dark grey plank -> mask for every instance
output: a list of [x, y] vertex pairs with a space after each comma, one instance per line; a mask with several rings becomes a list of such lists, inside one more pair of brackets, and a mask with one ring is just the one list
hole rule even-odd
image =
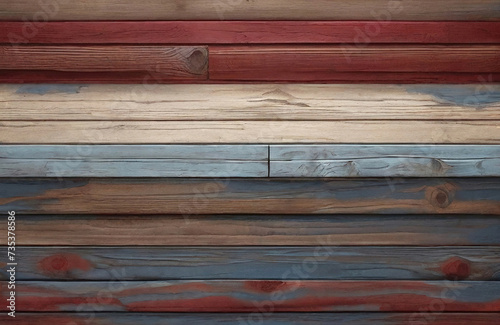
[[[500, 280], [500, 247], [483, 246], [479, 247], [422, 247], [378, 246], [356, 247], [322, 246], [301, 247], [154, 247], [104, 247], [100, 246], [86, 247], [17, 247], [16, 252], [18, 265], [16, 275], [18, 280], [112, 280], [118, 277], [122, 280], [183, 280], [206, 279], [249, 279], [298, 280], [302, 279], [335, 280]], [[9, 279], [5, 268], [0, 273], [0, 280]]]
[[268, 173], [268, 147], [264, 145], [0, 145], [0, 177], [266, 177]]
[[500, 146], [490, 145], [422, 145], [411, 146], [406, 145], [272, 145], [270, 149], [270, 177], [457, 177], [500, 176]]

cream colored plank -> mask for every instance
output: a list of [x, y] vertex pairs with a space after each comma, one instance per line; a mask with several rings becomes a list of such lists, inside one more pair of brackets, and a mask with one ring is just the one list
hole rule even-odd
[[469, 85], [367, 85], [279, 84], [173, 85], [52, 85], [48, 84], [32, 85], [17, 85], [1, 84], [0, 89], [0, 120], [7, 120], [149, 120], [161, 121], [178, 120], [379, 120], [390, 119], [443, 120], [485, 120], [500, 119], [500, 85], [483, 84]]
[[72, 143], [135, 144], [192, 143], [455, 143], [500, 144], [500, 121], [452, 121], [448, 122], [428, 121], [285, 121], [278, 122], [262, 121], [207, 121], [168, 122], [154, 121], [133, 122], [43, 121], [31, 122], [25, 121], [0, 122], [0, 143], [11, 144], [68, 144]]

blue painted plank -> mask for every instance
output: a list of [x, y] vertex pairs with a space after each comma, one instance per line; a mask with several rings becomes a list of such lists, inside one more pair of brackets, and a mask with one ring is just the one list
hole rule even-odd
[[268, 147], [264, 145], [152, 145], [73, 145], [57, 145], [53, 146], [45, 145], [0, 145], [0, 177], [264, 177], [268, 176]]

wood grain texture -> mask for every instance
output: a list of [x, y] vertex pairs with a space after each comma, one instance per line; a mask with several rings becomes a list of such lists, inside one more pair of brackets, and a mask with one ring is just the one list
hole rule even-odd
[[356, 44], [378, 43], [469, 44], [494, 44], [500, 41], [500, 22], [420, 21], [387, 21], [379, 20], [377, 21], [111, 21], [102, 22], [98, 21], [87, 22], [73, 21], [43, 23], [36, 31], [28, 34], [30, 25], [24, 22], [0, 22], [0, 43], [27, 44], [192, 44], [305, 44], [337, 43]]
[[[369, 73], [376, 73], [384, 77], [386, 81], [398, 82], [390, 73], [417, 73], [421, 75], [429, 74], [433, 78], [440, 79], [440, 73], [466, 73], [477, 82], [477, 75], [483, 73], [500, 73], [500, 45], [484, 45], [462, 46], [455, 45], [441, 46], [388, 45], [352, 46], [347, 45], [337, 46], [308, 46], [304, 45], [288, 46], [232, 46], [214, 45], [209, 47], [209, 69], [210, 79], [216, 81], [320, 81], [343, 82], [346, 75], [360, 81], [378, 81], [377, 77], [370, 77]], [[448, 78], [444, 77], [443, 82], [448, 82]], [[414, 77], [412, 82], [419, 82]]]
[[231, 313], [219, 313], [215, 314], [205, 313], [187, 313], [183, 314], [175, 313], [149, 313], [145, 314], [127, 313], [19, 313], [16, 318], [0, 315], [1, 324], [32, 325], [44, 325], [48, 324], [57, 325], [88, 325], [90, 321], [95, 325], [157, 325], [212, 324], [232, 324], [236, 321], [241, 324], [251, 324], [257, 321], [264, 325], [314, 325], [341, 324], [364, 325], [368, 324], [377, 325], [405, 325], [412, 321], [416, 324], [424, 324], [441, 325], [498, 325], [499, 313], [431, 313], [425, 311], [417, 313], [368, 313], [364, 312], [346, 313]]
[[286, 80], [269, 78], [269, 80], [223, 80], [202, 78], [196, 79], [165, 78], [164, 74], [154, 72], [87, 72], [32, 70], [0, 70], [0, 83], [24, 84], [31, 83], [45, 84], [49, 83], [60, 84], [80, 84], [84, 83], [95, 84], [146, 84], [144, 85], [181, 83], [198, 84], [229, 84], [237, 82], [246, 84], [263, 83], [273, 84], [278, 83], [300, 83], [307, 82], [312, 83], [351, 84], [466, 84], [500, 83], [500, 73], [459, 73], [451, 72], [447, 73], [409, 72], [337, 72], [333, 75], [325, 77], [326, 79], [317, 80], [313, 77], [305, 75], [296, 79]]
[[[133, 121], [236, 120], [269, 120], [306, 120], [310, 121], [353, 120], [500, 120], [500, 85], [494, 84], [470, 85], [383, 85], [291, 84], [272, 84], [166, 85], [84, 85], [28, 84], [24, 85], [0, 84], [0, 119], [4, 121], [13, 120], [37, 121], [41, 120], [88, 121], [92, 120], [107, 121], [128, 120]], [[489, 76], [483, 76], [483, 81], [487, 81]]]
[[[437, 301], [443, 312], [500, 312], [500, 282], [494, 281], [459, 282], [439, 281], [320, 281], [304, 280], [300, 281], [252, 280], [239, 281], [235, 280], [204, 280], [200, 281], [157, 281], [75, 282], [70, 281], [58, 282], [48, 281], [18, 282], [16, 297], [17, 311], [94, 311], [96, 307], [102, 312], [122, 311], [135, 312], [259, 312], [263, 306], [271, 307], [273, 312], [321, 312], [364, 311], [419, 312], [428, 308]], [[1, 282], [2, 298], [7, 299], [7, 282]], [[7, 310], [3, 305], [2, 310]]]
[[150, 79], [167, 80], [200, 80], [207, 79], [208, 52], [206, 47], [198, 46], [193, 47], [143, 46], [73, 46], [69, 45], [47, 46], [34, 45], [30, 46], [0, 46], [0, 71], [0, 80], [9, 80], [11, 73], [19, 70], [25, 78], [32, 75], [35, 81], [39, 73], [50, 72], [58, 73], [62, 76], [67, 75], [79, 78], [79, 73], [86, 73], [97, 80], [120, 80], [122, 76], [130, 76], [130, 81], [146, 81]]
[[286, 145], [271, 145], [270, 150], [270, 177], [433, 177], [454, 176], [458, 177], [477, 176], [500, 176], [500, 146], [456, 145], [417, 146], [401, 145], [314, 145], [308, 146]]
[[306, 0], [295, 0], [291, 2], [286, 0], [218, 1], [205, 0], [177, 1], [147, 0], [140, 2], [129, 0], [93, 0], [82, 3], [69, 3], [65, 1], [59, 0], [54, 3], [40, 3], [34, 0], [25, 0], [13, 2], [1, 0], [0, 20], [33, 20], [37, 21], [52, 20], [234, 20], [381, 20], [422, 20], [426, 21], [439, 20], [500, 20], [497, 0], [443, 0], [438, 2], [429, 0], [387, 2], [386, 0], [359, 1], [341, 0], [317, 0], [313, 2]]
[[238, 179], [210, 179], [156, 178], [152, 179], [108, 178], [81, 178], [45, 179], [2, 178], [0, 182], [0, 206], [6, 211], [15, 211], [22, 214], [188, 214], [324, 214], [336, 213], [415, 214], [435, 213], [442, 214], [500, 214], [500, 178], [469, 178], [449, 179], [445, 178], [345, 179]]
[[422, 144], [446, 144], [453, 143], [476, 144], [500, 144], [500, 122], [496, 120], [486, 121], [372, 121], [367, 121], [4, 121], [0, 122], [0, 143], [7, 144], [169, 144], [207, 143], [211, 144], [220, 143], [224, 144], [235, 143], [273, 144], [280, 143], [346, 143], [375, 144], [379, 143]]
[[[298, 280], [302, 279], [319, 280], [493, 280], [500, 280], [500, 248], [487, 246], [477, 247], [402, 247], [398, 246], [382, 247], [378, 246], [356, 247], [323, 246], [309, 247], [139, 247], [133, 246], [120, 248], [116, 247], [50, 247], [18, 246], [16, 251], [18, 265], [16, 275], [17, 280], [95, 280], [110, 281], [118, 276], [120, 280], [174, 280], [219, 279], [249, 279]], [[0, 270], [0, 280], [8, 280], [7, 267]]]
[[[436, 245], [483, 245], [500, 246], [500, 218], [493, 216], [469, 215], [454, 215], [450, 216], [432, 215], [300, 215], [293, 216], [273, 215], [227, 215], [195, 216], [186, 211], [185, 215], [163, 215], [159, 216], [129, 215], [24, 215], [16, 220], [17, 245], [70, 246], [107, 245], [120, 246], [160, 246], [164, 245], [187, 246], [217, 245], [222, 246], [258, 246], [262, 245], [277, 246], [281, 245], [322, 247], [336, 245], [396, 245], [413, 246]], [[6, 245], [8, 239], [4, 235], [0, 240], [0, 245]], [[7, 223], [1, 223], [0, 229], [6, 233]], [[198, 204], [208, 206], [201, 198]]]
[[80, 145], [72, 146], [35, 146], [31, 145], [19, 146], [10, 146], [0, 145], [0, 177], [268, 177], [268, 146], [264, 145], [162, 145], [122, 146], [96, 145], [84, 146]]

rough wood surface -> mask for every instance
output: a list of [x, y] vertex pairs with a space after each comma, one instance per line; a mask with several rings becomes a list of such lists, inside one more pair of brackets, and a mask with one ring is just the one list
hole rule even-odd
[[257, 179], [198, 179], [156, 178], [152, 179], [102, 178], [40, 179], [4, 178], [0, 180], [0, 207], [5, 210], [25, 214], [217, 214], [328, 214], [332, 213], [417, 214], [435, 213], [444, 214], [500, 214], [500, 178], [466, 178], [452, 179], [448, 178], [358, 179]]
[[147, 0], [140, 2], [129, 0], [90, 0], [80, 3], [69, 2], [60, 0], [46, 3], [33, 0], [23, 0], [13, 1], [1, 0], [0, 20], [34, 20], [38, 21], [51, 20], [234, 20], [380, 20], [431, 20], [500, 20], [500, 13], [497, 0], [442, 0], [438, 2], [432, 0], [396, 1], [377, 0], [365, 1], [337, 0], [316, 0], [312, 2], [308, 0], [286, 0], [222, 1], [203, 0], [179, 1]]
[[0, 177], [268, 177], [268, 146], [264, 145], [146, 145], [127, 146], [121, 145], [111, 146], [107, 145], [43, 146], [35, 146], [31, 145], [17, 146], [0, 145]]
[[87, 22], [73, 21], [44, 23], [35, 33], [27, 34], [28, 27], [26, 22], [0, 22], [0, 43], [29, 44], [196, 44], [296, 44], [342, 43], [351, 44], [381, 43], [466, 44], [477, 44], [500, 43], [500, 22], [419, 21], [387, 21], [379, 20], [377, 21], [121, 21], [103, 22], [97, 21]]
[[[471, 85], [376, 85], [281, 84], [162, 85], [80, 85], [29, 84], [25, 85], [0, 84], [0, 120], [73, 120], [77, 121], [92, 120], [108, 121], [119, 120], [155, 121], [208, 120], [302, 120], [314, 121], [348, 120], [500, 120], [500, 85], [493, 84]], [[489, 81], [486, 74], [482, 81]]]
[[[467, 215], [454, 215], [450, 216], [434, 215], [300, 215], [293, 216], [265, 215], [228, 215], [194, 216], [187, 211], [184, 215], [147, 216], [143, 215], [24, 215], [18, 219], [16, 231], [17, 245], [72, 246], [102, 245], [125, 246], [135, 245], [146, 246], [176, 245], [181, 246], [199, 246], [212, 245], [235, 246], [283, 245], [300, 246], [349, 245], [399, 245], [412, 246], [435, 245], [500, 245], [500, 219], [495, 216]], [[207, 202], [201, 198], [195, 202], [199, 205], [208, 206]], [[0, 230], [6, 233], [7, 223], [0, 223]], [[0, 239], [1, 245], [6, 245], [7, 237], [3, 235]]]
[[[421, 312], [438, 302], [441, 312], [500, 312], [500, 282], [494, 281], [459, 282], [439, 281], [313, 281], [240, 280], [160, 281], [133, 281], [129, 282], [117, 280], [112, 282], [96, 282], [48, 281], [19, 282], [16, 297], [17, 311], [93, 311], [97, 308], [102, 312], [124, 311], [135, 312], [259, 312], [264, 305], [276, 312], [388, 311], [395, 312]], [[2, 291], [1, 295], [5, 300], [8, 296], [7, 283], [1, 282]], [[2, 310], [6, 311], [6, 306], [1, 306]]]
[[[113, 280], [118, 276], [120, 280], [250, 279], [298, 280], [303, 279], [350, 280], [500, 280], [500, 248], [487, 246], [477, 247], [402, 247], [398, 246], [382, 247], [378, 246], [356, 247], [323, 246], [309, 247], [134, 247], [51, 247], [17, 246], [18, 264], [16, 275], [17, 280]], [[7, 267], [0, 270], [0, 280], [8, 280]]]
[[91, 312], [85, 313], [19, 313], [16, 318], [0, 315], [0, 321], [7, 325], [44, 325], [48, 324], [57, 325], [88, 325], [90, 321], [95, 325], [157, 325], [216, 324], [233, 325], [235, 321], [241, 324], [251, 324], [257, 322], [263, 325], [328, 325], [333, 324], [370, 325], [405, 325], [412, 321], [416, 324], [427, 324], [430, 320], [432, 325], [497, 325], [500, 313], [436, 313], [430, 314], [427, 310], [417, 313], [362, 313], [358, 312], [354, 313], [253, 313], [220, 313], [216, 314], [204, 313], [199, 314], [195, 313], [150, 313], [138, 315], [137, 313], [95, 313]]
[[111, 79], [120, 80], [122, 76], [133, 76], [132, 81], [146, 81], [150, 79], [167, 80], [200, 80], [207, 79], [208, 52], [206, 47], [200, 46], [191, 47], [171, 46], [121, 46], [117, 45], [109, 46], [73, 46], [69, 45], [47, 46], [34, 45], [30, 46], [0, 46], [0, 71], [0, 80], [9, 80], [11, 71], [20, 71], [28, 83], [30, 74], [35, 79], [40, 75], [38, 71], [60, 73], [64, 75], [71, 75], [79, 79], [79, 73], [86, 73], [95, 76], [96, 80], [102, 79], [106, 80]]
[[[440, 73], [468, 73], [472, 79], [477, 79], [477, 75], [483, 73], [500, 73], [500, 45], [490, 45], [458, 46], [452, 45], [444, 46], [428, 45], [424, 46], [404, 45], [385, 46], [373, 45], [360, 47], [347, 45], [317, 46], [298, 45], [294, 46], [232, 46], [214, 45], [209, 47], [209, 72], [211, 81], [325, 81], [342, 82], [346, 75], [364, 82], [369, 81], [376, 82], [377, 78], [369, 75], [374, 73], [385, 76], [387, 81], [398, 82], [390, 73], [417, 73], [421, 75], [428, 74], [434, 78], [440, 79]], [[448, 82], [448, 77], [444, 77], [443, 82]], [[412, 81], [418, 83], [417, 79], [412, 77]], [[358, 77], [352, 74], [361, 73]]]
[[500, 176], [500, 146], [456, 145], [440, 145], [432, 146], [418, 145], [414, 146], [406, 145], [316, 145], [305, 146], [291, 145], [271, 145], [270, 150], [270, 177], [402, 177], [485, 176]]
[[375, 121], [366, 121], [4, 121], [0, 122], [0, 143], [7, 144], [144, 144], [233, 143], [259, 143], [263, 144], [286, 143], [381, 143], [447, 144], [452, 143], [485, 144], [500, 144], [500, 122], [496, 120], [486, 121]]

